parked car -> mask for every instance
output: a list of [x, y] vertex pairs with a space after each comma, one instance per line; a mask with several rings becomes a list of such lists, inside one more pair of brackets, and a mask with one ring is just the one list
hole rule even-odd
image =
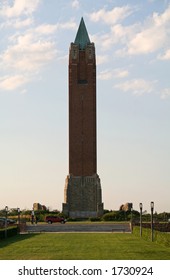
[[[7, 219], [7, 225], [14, 224], [16, 223], [16, 221], [12, 219]], [[0, 223], [1, 225], [5, 225], [5, 222], [6, 218], [4, 217], [0, 217]]]
[[0, 218], [0, 227], [2, 227], [6, 224], [5, 223], [4, 219]]
[[56, 223], [54, 222], [59, 222], [63, 224], [66, 222], [66, 219], [62, 218], [64, 217], [52, 216], [46, 216], [45, 221], [49, 224]]
[[7, 223], [10, 224], [15, 224], [17, 222], [15, 220], [11, 219], [7, 219]]

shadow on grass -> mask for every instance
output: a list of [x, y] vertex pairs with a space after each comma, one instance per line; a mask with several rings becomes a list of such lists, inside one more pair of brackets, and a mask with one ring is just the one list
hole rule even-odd
[[8, 237], [5, 239], [0, 239], [0, 249], [1, 249], [10, 245], [14, 243], [23, 241], [28, 239], [33, 238], [38, 235], [41, 235], [38, 233], [34, 234], [36, 233], [32, 234], [17, 234], [16, 236]]

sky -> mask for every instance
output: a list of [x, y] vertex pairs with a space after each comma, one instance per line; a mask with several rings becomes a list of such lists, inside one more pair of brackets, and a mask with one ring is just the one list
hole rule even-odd
[[81, 18], [83, 16], [91, 42], [95, 42], [97, 65], [97, 170], [101, 180], [102, 196], [105, 209], [118, 210], [121, 204], [132, 201], [134, 209], [139, 210], [139, 203], [142, 202], [144, 210], [150, 211], [150, 202], [154, 200], [155, 206], [154, 210], [158, 212], [170, 212], [170, 81], [169, 77], [170, 69], [170, 0], [164, 0], [88, 0], [84, 1], [80, 0], [0, 0], [0, 36], [1, 40], [0, 49], [0, 210], [6, 206], [12, 208], [31, 209], [34, 202], [38, 202], [52, 209], [61, 209], [64, 201], [64, 190], [65, 180], [68, 173], [68, 55], [70, 43], [74, 41]]

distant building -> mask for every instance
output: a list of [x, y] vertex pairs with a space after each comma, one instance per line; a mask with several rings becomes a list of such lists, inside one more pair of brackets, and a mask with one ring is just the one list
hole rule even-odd
[[131, 211], [131, 210], [133, 206], [133, 204], [131, 203], [126, 203], [121, 205], [119, 210], [122, 211], [126, 211], [124, 212], [130, 211]]
[[34, 203], [33, 206], [33, 210], [36, 211], [41, 211], [39, 210], [43, 211], [46, 211], [47, 209], [48, 208], [44, 205], [39, 204], [41, 203]]

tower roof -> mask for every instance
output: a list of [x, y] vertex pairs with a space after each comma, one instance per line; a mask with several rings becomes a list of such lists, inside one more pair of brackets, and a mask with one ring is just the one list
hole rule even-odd
[[86, 45], [90, 43], [90, 41], [86, 27], [82, 16], [81, 20], [77, 33], [74, 43], [80, 46], [78, 47], [83, 50], [84, 48], [85, 50]]

